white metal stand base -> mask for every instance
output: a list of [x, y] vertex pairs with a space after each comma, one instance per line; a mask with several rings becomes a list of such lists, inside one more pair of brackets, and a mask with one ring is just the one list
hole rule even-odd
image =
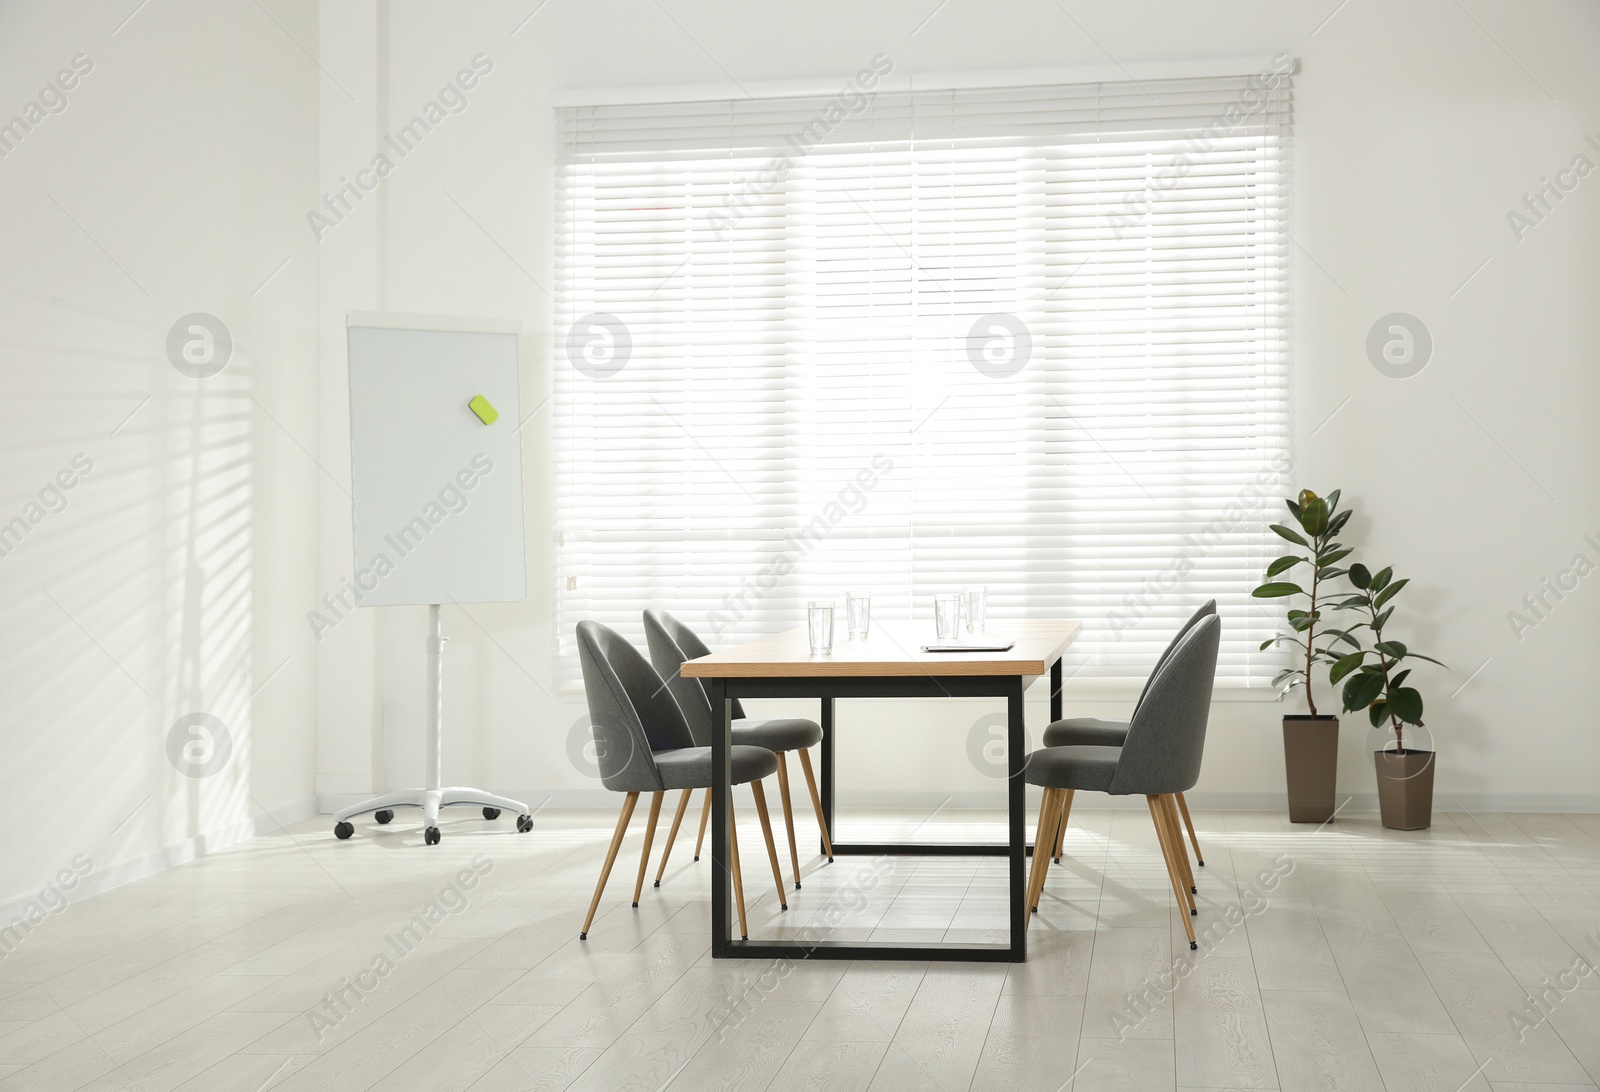
[[532, 821], [527, 804], [471, 787], [442, 787], [442, 663], [444, 645], [439, 604], [429, 606], [429, 620], [427, 692], [427, 787], [395, 790], [340, 810], [335, 816], [335, 835], [343, 841], [355, 833], [350, 818], [375, 812], [380, 825], [391, 821], [396, 807], [418, 807], [423, 809], [425, 844], [436, 844], [440, 841], [439, 816], [441, 807], [474, 806], [485, 809], [485, 819], [497, 818], [499, 812], [512, 812], [517, 816], [516, 825], [519, 832], [531, 831]]

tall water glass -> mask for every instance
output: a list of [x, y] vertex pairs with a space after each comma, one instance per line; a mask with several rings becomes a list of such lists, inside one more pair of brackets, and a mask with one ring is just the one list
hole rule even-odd
[[935, 620], [937, 637], [941, 641], [952, 641], [958, 638], [962, 612], [962, 596], [954, 594], [934, 596]]
[[830, 653], [833, 645], [834, 607], [831, 602], [811, 602], [808, 606], [808, 627], [810, 650], [813, 655], [820, 655]]
[[847, 594], [846, 600], [849, 638], [854, 639], [863, 639], [868, 636], [870, 625], [870, 596]]
[[966, 617], [966, 628], [969, 633], [985, 633], [986, 613], [986, 586], [968, 586], [963, 593]]

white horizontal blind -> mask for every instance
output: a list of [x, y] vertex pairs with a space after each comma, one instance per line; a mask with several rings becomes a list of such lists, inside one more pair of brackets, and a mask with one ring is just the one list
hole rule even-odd
[[805, 601], [869, 590], [877, 618], [930, 618], [933, 593], [985, 582], [996, 631], [1013, 618], [1074, 617], [1087, 627], [1067, 663], [1081, 675], [1141, 679], [1179, 621], [1212, 596], [1225, 619], [1220, 684], [1266, 685], [1279, 657], [1258, 651], [1274, 616], [1247, 595], [1276, 551], [1266, 525], [1288, 483], [1287, 290], [1283, 236], [1291, 91], [1286, 77], [1243, 76], [1120, 84], [879, 94], [859, 100], [789, 99], [575, 108], [561, 111], [556, 368], [559, 670], [570, 676], [575, 622], [590, 617], [641, 639], [640, 610], [655, 605], [679, 613], [715, 647], [803, 623]]

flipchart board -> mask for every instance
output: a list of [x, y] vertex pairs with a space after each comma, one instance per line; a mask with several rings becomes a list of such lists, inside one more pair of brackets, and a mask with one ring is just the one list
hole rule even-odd
[[464, 318], [356, 313], [348, 318], [348, 344], [355, 578], [360, 606], [467, 603], [522, 600], [527, 594], [517, 335], [520, 324]]

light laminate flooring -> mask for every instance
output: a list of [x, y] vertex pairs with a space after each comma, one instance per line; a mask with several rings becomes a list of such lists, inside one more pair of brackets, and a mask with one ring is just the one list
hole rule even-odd
[[[1600, 952], [1600, 816], [1438, 813], [1429, 832], [1386, 832], [1373, 815], [1346, 814], [1319, 830], [1268, 813], [1196, 811], [1206, 865], [1196, 870], [1202, 950], [1191, 957], [1146, 810], [1074, 810], [1064, 863], [1053, 869], [1031, 932], [1028, 964], [718, 961], [709, 958], [709, 856], [691, 861], [697, 799], [659, 889], [647, 878], [638, 909], [629, 906], [646, 808], [640, 807], [587, 942], [577, 936], [614, 820], [614, 812], [541, 810], [529, 835], [475, 818], [446, 819], [442, 846], [426, 848], [404, 812], [392, 827], [362, 823], [352, 841], [336, 842], [326, 815], [70, 906], [29, 932], [0, 963], [0, 1091], [299, 1092], [303, 1090], [768, 1089], [1304, 1090], [1354, 1092], [1564, 1092], [1600, 1084]], [[817, 857], [814, 826], [797, 814], [805, 884], [780, 911], [758, 826], [744, 797], [740, 833], [752, 936], [839, 936], [907, 940], [1004, 939], [1006, 904], [1003, 859]], [[840, 835], [857, 841], [1001, 839], [1001, 812], [841, 811]], [[774, 828], [787, 877], [787, 852], [780, 819]]]

